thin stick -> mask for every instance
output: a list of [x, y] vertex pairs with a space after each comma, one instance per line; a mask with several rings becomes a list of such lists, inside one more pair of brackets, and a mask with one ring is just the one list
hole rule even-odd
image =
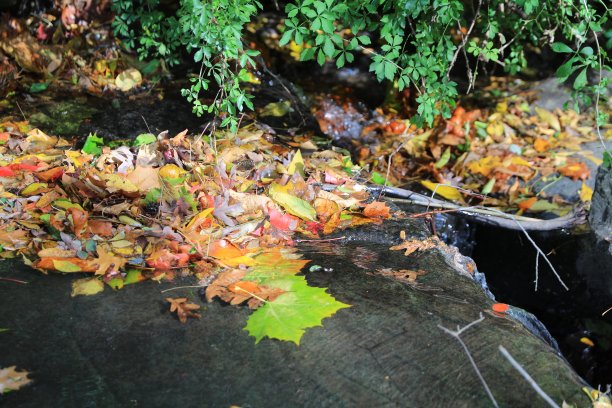
[[458, 47], [455, 51], [448, 69], [446, 75], [447, 79], [451, 78], [450, 77], [450, 73], [456, 61], [459, 54], [460, 50], [464, 48], [475, 25], [476, 21], [480, 15], [480, 11], [482, 4], [482, 0], [479, 1], [475, 15], [467, 32], [465, 36], [459, 31], [462, 35], [462, 41]]
[[24, 285], [29, 283], [29, 282], [16, 279], [12, 278], [8, 278], [0, 277], [0, 281], [6, 281], [15, 283], [22, 284]]
[[461, 329], [458, 325], [456, 331], [453, 331], [440, 325], [438, 327], [453, 337], [456, 338], [463, 348], [469, 360], [482, 384], [489, 398], [495, 407], [500, 408], [485, 380], [477, 366], [467, 346], [460, 337], [461, 334], [471, 327], [483, 321], [484, 317], [480, 312], [480, 318], [468, 324]]
[[612, 310], [612, 305], [611, 307], [604, 311], [601, 315], [602, 316], [603, 316], [608, 312]]
[[183, 286], [175, 287], [163, 290], [159, 293], [164, 293], [170, 291], [181, 289], [190, 288], [203, 288], [203, 286], [199, 285], [195, 285], [197, 286]]
[[20, 111], [25, 121], [28, 121], [25, 115], [18, 102], [16, 100], [16, 106], [17, 104], [18, 108]]
[[525, 379], [534, 389], [551, 407], [556, 408], [560, 408], [558, 404], [548, 396], [526, 371], [510, 354], [503, 346], [499, 345], [498, 349], [504, 356], [512, 365]]
[[331, 238], [325, 239], [299, 239], [293, 240], [296, 242], [326, 242], [337, 241], [342, 240], [346, 238], [346, 236], [342, 236], [342, 237]]
[[148, 133], [152, 133], [150, 129], [146, 120], [142, 114], [141, 117], [143, 120], [147, 129], [150, 132]]

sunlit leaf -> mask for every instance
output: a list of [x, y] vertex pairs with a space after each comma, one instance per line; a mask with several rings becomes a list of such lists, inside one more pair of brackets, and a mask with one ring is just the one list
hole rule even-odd
[[422, 180], [421, 184], [430, 190], [443, 197], [449, 200], [458, 201], [462, 200], [462, 196], [456, 188], [449, 186], [442, 185], [438, 183], [434, 183], [426, 180]]
[[267, 302], [250, 316], [245, 328], [251, 336], [255, 337], [257, 343], [265, 337], [294, 342], [298, 346], [306, 329], [317, 326], [321, 326], [324, 318], [331, 316], [339, 310], [350, 306], [336, 300], [323, 289], [309, 286], [303, 276], [288, 276], [277, 281], [275, 286], [287, 292], [281, 295], [272, 302]]
[[91, 278], [85, 278], [76, 280], [72, 282], [72, 288], [71, 297], [82, 295], [88, 296], [96, 294], [104, 290], [104, 283], [98, 278], [95, 277]]

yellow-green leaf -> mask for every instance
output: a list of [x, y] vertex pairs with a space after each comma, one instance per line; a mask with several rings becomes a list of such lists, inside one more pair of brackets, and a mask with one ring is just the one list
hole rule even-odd
[[316, 211], [309, 203], [304, 200], [286, 193], [280, 192], [274, 192], [271, 188], [270, 193], [270, 197], [281, 206], [289, 213], [303, 219], [311, 221], [316, 221]]
[[30, 196], [39, 194], [48, 190], [48, 184], [46, 183], [32, 183], [25, 188], [21, 191], [21, 195], [26, 196]]
[[81, 268], [77, 265], [69, 261], [59, 260], [54, 259], [53, 261], [53, 265], [55, 269], [61, 272], [69, 273], [74, 272], [80, 272]]
[[582, 202], [587, 202], [592, 200], [593, 191], [594, 190], [587, 185], [588, 184], [582, 183], [581, 190], [580, 188], [579, 196]]
[[552, 128], [557, 131], [561, 130], [560, 122], [557, 116], [549, 111], [536, 106], [535, 110], [538, 116], [541, 120], [547, 124]]
[[446, 165], [450, 159], [451, 155], [450, 147], [447, 147], [443, 154], [441, 156], [439, 160], [435, 163], [434, 168], [439, 169]]
[[288, 174], [291, 175], [295, 174], [296, 170], [303, 178], [304, 176], [304, 163], [302, 155], [300, 150], [297, 150], [297, 151], [289, 165], [287, 169]]
[[443, 197], [449, 200], [456, 201], [461, 201], [462, 197], [460, 193], [456, 188], [449, 186], [442, 185], [438, 183], [434, 183], [426, 180], [422, 180], [421, 184], [430, 190]]
[[100, 279], [93, 277], [95, 278], [87, 278], [75, 280], [72, 284], [72, 288], [71, 297], [82, 295], [93, 295], [98, 293], [104, 290], [104, 283]]
[[124, 92], [128, 91], [142, 83], [142, 77], [141, 73], [137, 70], [133, 68], [129, 68], [122, 72], [117, 76], [115, 80], [115, 84], [120, 90]]

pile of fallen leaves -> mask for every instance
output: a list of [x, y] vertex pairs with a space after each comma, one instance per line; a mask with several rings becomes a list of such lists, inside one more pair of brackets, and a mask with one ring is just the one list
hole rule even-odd
[[[371, 119], [359, 122], [357, 137], [346, 132], [347, 115], [355, 115], [349, 102], [341, 106], [348, 113], [329, 116], [331, 110], [322, 103], [315, 113], [323, 131], [334, 137], [344, 133], [354, 147], [357, 165], [370, 171], [370, 183], [400, 186], [415, 182], [447, 199], [463, 204], [469, 201], [515, 213], [550, 211], [560, 215], [570, 210], [576, 199], [589, 202], [593, 191], [585, 182], [591, 175], [586, 163], [601, 164], [601, 158], [585, 147], [585, 143], [598, 141], [598, 133], [591, 112], [578, 113], [572, 109], [550, 111], [536, 105], [538, 93], [521, 82], [496, 78], [481, 97], [492, 102], [493, 108], [481, 109], [467, 108], [469, 102], [457, 107], [449, 120], [441, 120], [431, 129], [417, 129], [406, 119], [395, 113], [386, 113], [379, 108]], [[542, 186], [551, 185], [564, 177], [581, 182], [574, 192], [567, 192], [564, 196], [548, 194]], [[612, 139], [612, 127], [608, 123], [599, 129], [604, 139]]]
[[[147, 279], [159, 281], [194, 274], [207, 289], [206, 296], [209, 301], [216, 297], [232, 304], [246, 304], [257, 311], [249, 320], [247, 328], [258, 340], [266, 336], [298, 342], [305, 328], [320, 325], [321, 319], [346, 306], [336, 301], [322, 289], [309, 287], [304, 277], [297, 275], [305, 264], [290, 246], [295, 232], [314, 237], [346, 227], [376, 222], [389, 217], [389, 208], [382, 202], [373, 201], [364, 186], [351, 180], [352, 164], [349, 158], [334, 150], [315, 151], [304, 157], [300, 151], [270, 143], [263, 131], [252, 126], [234, 134], [189, 138], [186, 131], [174, 136], [141, 134], [129, 145], [107, 147], [101, 138], [90, 134], [81, 150], [77, 150], [67, 141], [32, 128], [25, 122], [6, 122], [0, 124], [0, 255], [4, 258], [20, 257], [29, 265], [43, 272], [86, 273], [92, 276], [74, 280], [72, 296], [95, 294], [108, 286], [115, 289]], [[173, 299], [172, 307], [182, 321], [197, 315], [185, 301]]]

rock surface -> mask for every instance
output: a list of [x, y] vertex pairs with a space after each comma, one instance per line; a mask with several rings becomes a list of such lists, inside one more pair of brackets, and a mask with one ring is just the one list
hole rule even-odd
[[600, 166], [596, 176], [596, 180], [589, 217], [589, 224], [600, 240], [608, 242], [608, 249], [612, 255], [612, 169]]
[[[461, 335], [500, 406], [543, 407], [547, 405], [497, 350], [502, 344], [560, 406], [563, 400], [587, 407], [588, 401], [580, 390], [584, 383], [553, 348], [512, 319], [490, 313], [493, 302], [470, 276], [473, 263], [450, 246], [407, 257], [400, 251], [389, 251], [390, 246], [399, 242], [399, 230], [422, 238], [428, 234], [423, 225], [415, 221], [391, 222], [345, 233], [350, 239], [299, 245], [304, 257], [323, 267], [314, 272], [306, 272], [309, 284], [328, 288], [329, 294], [352, 306], [323, 321], [323, 326], [306, 331], [300, 346], [264, 338], [257, 346], [243, 329], [249, 312], [246, 308], [229, 307], [216, 302], [203, 306], [202, 319], [180, 324], [168, 311], [165, 296], [197, 298], [197, 289], [186, 289], [160, 294], [161, 290], [192, 283], [188, 282], [161, 283], [146, 282], [115, 292], [108, 290], [96, 296], [70, 299], [70, 275], [44, 276], [13, 261], [0, 262], [0, 276], [28, 280], [27, 286], [0, 280], [3, 311], [0, 326], [11, 330], [0, 335], [0, 366], [16, 365], [35, 373], [33, 386], [0, 397], [5, 406], [34, 407], [48, 406], [69, 407], [181, 406], [352, 407], [434, 406], [439, 407], [488, 407], [492, 405], [459, 342], [441, 330], [439, 324], [451, 329], [468, 324], [483, 314], [484, 320]], [[406, 284], [380, 274], [382, 270], [424, 270], [415, 284]]]

